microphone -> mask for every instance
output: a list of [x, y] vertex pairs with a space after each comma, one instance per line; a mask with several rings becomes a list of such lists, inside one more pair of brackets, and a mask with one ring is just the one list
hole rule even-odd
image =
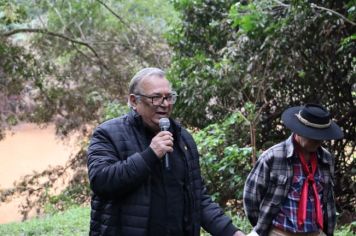
[[[161, 130], [162, 131], [166, 131], [168, 130], [170, 126], [170, 122], [168, 118], [160, 118], [159, 121], [159, 126]], [[168, 153], [166, 153], [164, 157], [164, 165], [166, 170], [170, 170], [169, 157]]]

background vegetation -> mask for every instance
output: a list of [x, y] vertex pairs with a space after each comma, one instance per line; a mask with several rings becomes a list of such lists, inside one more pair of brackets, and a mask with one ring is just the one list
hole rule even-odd
[[[63, 212], [57, 212], [53, 214], [50, 214], [45, 217], [33, 219], [20, 223], [4, 224], [0, 225], [0, 235], [15, 236], [22, 235], [29, 236], [33, 235], [40, 236], [58, 235], [67, 236], [81, 236], [88, 235], [89, 229], [88, 224], [90, 216], [90, 207], [72, 207]], [[247, 220], [240, 217], [229, 212], [226, 213], [230, 214], [235, 225], [245, 232], [250, 232], [251, 227]], [[353, 234], [350, 230], [351, 225], [347, 226], [343, 226], [335, 232], [335, 236], [350, 236]], [[205, 231], [201, 230], [201, 236], [209, 235]]]
[[43, 236], [54, 235], [71, 236], [88, 235], [89, 231], [88, 225], [90, 213], [90, 208], [86, 207], [77, 207], [68, 209], [64, 212], [58, 212], [52, 215], [50, 214], [43, 218], [33, 219], [26, 221], [22, 223], [18, 223], [4, 224], [0, 225], [0, 234], [6, 236], [16, 236], [21, 235], [32, 236]]
[[[289, 135], [289, 131], [282, 128], [280, 117], [285, 108], [309, 102], [324, 104], [344, 131], [345, 139], [324, 144], [336, 155], [336, 183], [337, 205], [339, 211], [355, 212], [356, 201], [355, 194], [356, 166], [355, 151], [356, 123], [355, 24], [355, 1], [279, 1], [273, 0], [251, 1], [210, 1], [174, 1], [175, 8], [182, 13], [182, 20], [169, 37], [169, 42], [173, 50], [173, 57], [170, 69], [171, 77], [180, 96], [175, 109], [176, 115], [182, 118], [183, 123], [202, 128], [225, 119], [231, 114], [238, 113], [246, 120], [233, 128], [222, 130], [227, 139], [220, 147], [228, 146], [232, 143], [240, 147], [252, 147], [251, 162], [255, 160], [255, 151], [262, 150], [281, 140]], [[234, 163], [228, 166], [236, 166], [235, 172], [244, 177], [246, 171]], [[229, 155], [222, 155], [219, 159], [225, 159]], [[239, 196], [231, 194], [231, 199]], [[210, 160], [203, 158], [203, 162]], [[212, 152], [217, 155], [216, 150]]]
[[[60, 1], [42, 0], [29, 1], [21, 0], [0, 0], [0, 138], [5, 131], [20, 122], [34, 122], [41, 124], [56, 123], [57, 134], [64, 138], [74, 130], [82, 132], [83, 148], [69, 160], [66, 166], [53, 168], [24, 177], [15, 184], [14, 188], [0, 190], [0, 200], [4, 202], [19, 194], [26, 194], [27, 200], [20, 208], [25, 220], [30, 209], [49, 212], [66, 209], [77, 204], [86, 204], [90, 195], [85, 166], [85, 147], [92, 128], [104, 120], [126, 113], [126, 85], [134, 73], [142, 67], [155, 66], [168, 70], [168, 76], [180, 96], [173, 115], [192, 130], [202, 156], [201, 167], [209, 189], [215, 200], [231, 212], [243, 216], [241, 201], [243, 183], [259, 152], [288, 136], [280, 121], [280, 115], [285, 108], [309, 102], [322, 103], [328, 108], [345, 133], [344, 140], [324, 143], [336, 156], [336, 181], [337, 209], [339, 213], [339, 224], [355, 222], [356, 190], [355, 140], [356, 134], [356, 89], [355, 28], [356, 0], [333, 1], [329, 0], [298, 1], [292, 0], [243, 0], [239, 1], [225, 0], [173, 0], [169, 1], [155, 0], [107, 0]], [[69, 170], [74, 170], [76, 174], [67, 182], [68, 188], [58, 195], [49, 191]]]

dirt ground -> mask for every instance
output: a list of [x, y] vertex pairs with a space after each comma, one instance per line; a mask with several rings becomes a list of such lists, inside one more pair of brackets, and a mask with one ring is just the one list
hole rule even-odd
[[[34, 171], [41, 171], [45, 169], [49, 166], [63, 165], [68, 159], [71, 153], [75, 151], [76, 147], [74, 137], [64, 142], [55, 136], [55, 129], [53, 125], [41, 129], [41, 128], [33, 124], [22, 124], [15, 127], [11, 133], [7, 133], [6, 138], [0, 141], [0, 188], [2, 189], [11, 187], [14, 181], [25, 175], [30, 174]], [[0, 203], [0, 224], [17, 221], [21, 221], [21, 216], [18, 211], [17, 205], [21, 202], [21, 199], [15, 199], [11, 203]]]

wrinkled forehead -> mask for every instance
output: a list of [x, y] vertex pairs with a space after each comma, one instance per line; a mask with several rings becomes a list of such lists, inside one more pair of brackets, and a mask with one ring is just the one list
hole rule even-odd
[[157, 93], [158, 94], [164, 94], [171, 93], [172, 90], [170, 82], [163, 76], [153, 75], [145, 77], [140, 81], [139, 85], [139, 89], [142, 93], [151, 94]]

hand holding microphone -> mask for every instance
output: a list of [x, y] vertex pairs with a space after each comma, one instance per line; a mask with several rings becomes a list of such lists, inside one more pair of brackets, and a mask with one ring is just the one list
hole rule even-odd
[[150, 146], [151, 148], [159, 158], [163, 158], [164, 156], [164, 165], [167, 170], [171, 169], [170, 168], [169, 157], [168, 152], [173, 152], [173, 139], [172, 132], [171, 134], [168, 130], [170, 126], [170, 122], [168, 118], [161, 118], [159, 121], [159, 125], [161, 130], [152, 140]]

